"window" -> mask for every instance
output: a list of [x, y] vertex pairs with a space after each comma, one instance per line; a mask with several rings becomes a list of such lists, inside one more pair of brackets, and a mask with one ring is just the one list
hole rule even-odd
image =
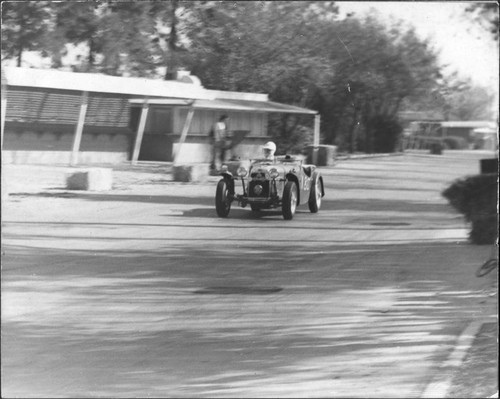
[[173, 132], [173, 115], [172, 108], [162, 108], [151, 106], [148, 113], [148, 119], [145, 131], [146, 134], [169, 134]]

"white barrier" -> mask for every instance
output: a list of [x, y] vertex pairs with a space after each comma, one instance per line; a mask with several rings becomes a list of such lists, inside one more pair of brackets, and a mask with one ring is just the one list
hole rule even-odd
[[71, 172], [66, 175], [66, 188], [70, 190], [77, 190], [100, 191], [107, 191], [112, 189], [112, 170], [103, 168], [90, 168], [92, 169], [80, 170], [75, 172]]
[[196, 182], [207, 181], [209, 174], [209, 164], [186, 164], [184, 165], [173, 165], [173, 177], [174, 181], [181, 182]]

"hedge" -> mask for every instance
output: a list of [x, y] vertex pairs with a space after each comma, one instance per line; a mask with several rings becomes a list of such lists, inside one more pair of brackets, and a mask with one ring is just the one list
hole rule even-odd
[[467, 221], [471, 223], [471, 230], [469, 234], [470, 241], [475, 244], [491, 244], [495, 243], [498, 236], [498, 212], [497, 207], [498, 199], [498, 174], [489, 173], [485, 174], [471, 176], [456, 180], [446, 189], [441, 193], [456, 210], [464, 215]]

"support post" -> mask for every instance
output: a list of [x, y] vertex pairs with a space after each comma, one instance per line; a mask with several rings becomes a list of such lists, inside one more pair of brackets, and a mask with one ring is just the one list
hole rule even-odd
[[1, 147], [0, 147], [3, 151], [4, 128], [5, 126], [6, 113], [7, 107], [7, 95], [8, 85], [6, 80], [5, 77], [3, 69], [2, 68], [1, 75], [1, 88], [0, 92], [1, 100], [1, 144], [0, 142]]
[[194, 108], [190, 107], [185, 121], [179, 142], [177, 148], [174, 152], [173, 157], [173, 162], [175, 166], [177, 159], [177, 158], [180, 153], [181, 149], [182, 146], [185, 141], [188, 132], [193, 118], [194, 112]]
[[131, 162], [133, 165], [137, 164], [138, 159], [142, 141], [143, 139], [146, 124], [149, 108], [148, 98], [145, 100], [142, 107], [140, 119], [137, 131], [135, 143]]
[[81, 103], [78, 121], [76, 126], [72, 149], [70, 165], [73, 166], [78, 163], [78, 154], [82, 137], [84, 125], [88, 104], [88, 92], [84, 91], [81, 97]]
[[312, 161], [314, 165], [317, 163], [319, 147], [320, 139], [320, 114], [315, 114], [314, 125], [313, 147]]
[[6, 114], [7, 104], [7, 99], [6, 94], [3, 93], [3, 89], [2, 88], [1, 108], [1, 148], [3, 149], [4, 130]]

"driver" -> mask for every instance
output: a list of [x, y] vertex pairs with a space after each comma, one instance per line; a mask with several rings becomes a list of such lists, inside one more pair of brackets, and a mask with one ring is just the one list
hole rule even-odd
[[270, 141], [269, 141], [262, 147], [263, 155], [264, 153], [264, 158], [268, 160], [274, 160], [274, 154], [276, 150], [276, 146], [274, 142]]

